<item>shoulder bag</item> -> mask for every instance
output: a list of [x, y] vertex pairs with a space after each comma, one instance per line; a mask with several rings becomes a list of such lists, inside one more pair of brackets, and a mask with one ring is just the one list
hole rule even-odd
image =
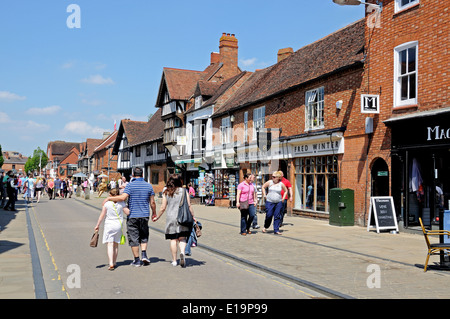
[[[250, 191], [250, 187], [249, 185], [248, 196], [248, 197], [246, 201], [240, 201], [240, 200], [239, 198], [240, 209], [246, 210], [244, 209], [249, 209], [249, 201]], [[240, 196], [242, 196], [242, 192], [241, 190]]]
[[191, 213], [189, 207], [186, 197], [187, 190], [183, 190], [182, 193], [182, 197], [179, 206], [178, 210], [177, 221], [180, 225], [185, 226], [192, 226], [192, 225], [194, 221]]
[[117, 215], [121, 225], [121, 229], [122, 235], [121, 234], [120, 244], [123, 245], [126, 243], [126, 238], [123, 233], [123, 227], [122, 222], [116, 208], [114, 203], [113, 202], [113, 207]]

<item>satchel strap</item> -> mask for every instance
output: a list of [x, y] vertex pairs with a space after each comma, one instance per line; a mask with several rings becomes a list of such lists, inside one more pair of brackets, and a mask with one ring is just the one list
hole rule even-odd
[[185, 195], [187, 191], [186, 189], [183, 193], [182, 191], [182, 197], [180, 201], [179, 207], [181, 207], [183, 205], [185, 197]]

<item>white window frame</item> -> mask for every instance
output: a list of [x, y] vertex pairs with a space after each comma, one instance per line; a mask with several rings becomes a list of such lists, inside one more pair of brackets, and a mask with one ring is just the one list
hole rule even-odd
[[248, 111], [244, 112], [244, 143], [247, 143], [248, 141]]
[[400, 11], [404, 10], [415, 5], [421, 1], [419, 0], [409, 0], [409, 3], [404, 5], [401, 4], [402, 0], [395, 0], [395, 13], [399, 12]]
[[324, 119], [325, 113], [324, 115], [325, 110], [324, 103], [324, 86], [305, 92], [305, 130], [312, 130], [324, 128]]
[[[419, 48], [418, 41], [412, 41], [400, 45], [394, 48], [394, 107], [398, 107], [417, 104], [418, 90], [418, 52]], [[415, 70], [410, 72], [406, 72], [405, 74], [401, 74], [401, 69], [400, 56], [401, 52], [415, 47]], [[415, 74], [415, 97], [402, 100], [401, 97], [401, 81], [403, 77], [408, 77]], [[409, 86], [408, 84], [408, 96], [409, 94]], [[406, 51], [408, 54], [410, 52]], [[408, 66], [408, 62], [406, 65]]]
[[200, 95], [196, 97], [195, 98], [195, 109], [197, 109], [201, 107], [203, 100], [201, 95]]
[[252, 140], [256, 140], [257, 138], [257, 133], [258, 129], [262, 129], [265, 128], [265, 106], [261, 106], [263, 107], [255, 108], [253, 111], [253, 133]]
[[193, 151], [198, 151], [200, 148], [200, 144], [199, 127], [200, 126], [199, 124], [194, 122], [192, 125], [193, 131], [192, 130], [192, 135]]
[[222, 124], [220, 128], [221, 134], [221, 142], [222, 144], [226, 144], [231, 143], [231, 129], [232, 131], [231, 125], [231, 121], [230, 117], [224, 117], [226, 118], [222, 118]]

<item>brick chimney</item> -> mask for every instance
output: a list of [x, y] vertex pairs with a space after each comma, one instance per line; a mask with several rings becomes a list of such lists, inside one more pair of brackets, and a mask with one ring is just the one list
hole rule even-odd
[[212, 52], [211, 55], [211, 62], [210, 62], [211, 64], [215, 63], [219, 63], [220, 61], [220, 53], [216, 52]]
[[277, 56], [277, 62], [279, 62], [290, 56], [293, 52], [293, 49], [290, 47], [286, 48], [284, 48], [279, 50]]
[[211, 61], [213, 61], [213, 56], [216, 62], [218, 57], [219, 61], [223, 66], [220, 71], [220, 75], [217, 76], [220, 82], [238, 74], [240, 71], [238, 67], [238, 41], [234, 34], [227, 33], [223, 33], [220, 39], [219, 44], [219, 54], [215, 53], [211, 53]]

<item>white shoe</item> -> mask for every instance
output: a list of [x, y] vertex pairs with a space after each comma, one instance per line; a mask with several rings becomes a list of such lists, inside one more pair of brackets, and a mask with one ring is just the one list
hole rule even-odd
[[177, 267], [177, 261], [173, 261], [172, 260], [171, 265], [175, 267], [176, 265]]

